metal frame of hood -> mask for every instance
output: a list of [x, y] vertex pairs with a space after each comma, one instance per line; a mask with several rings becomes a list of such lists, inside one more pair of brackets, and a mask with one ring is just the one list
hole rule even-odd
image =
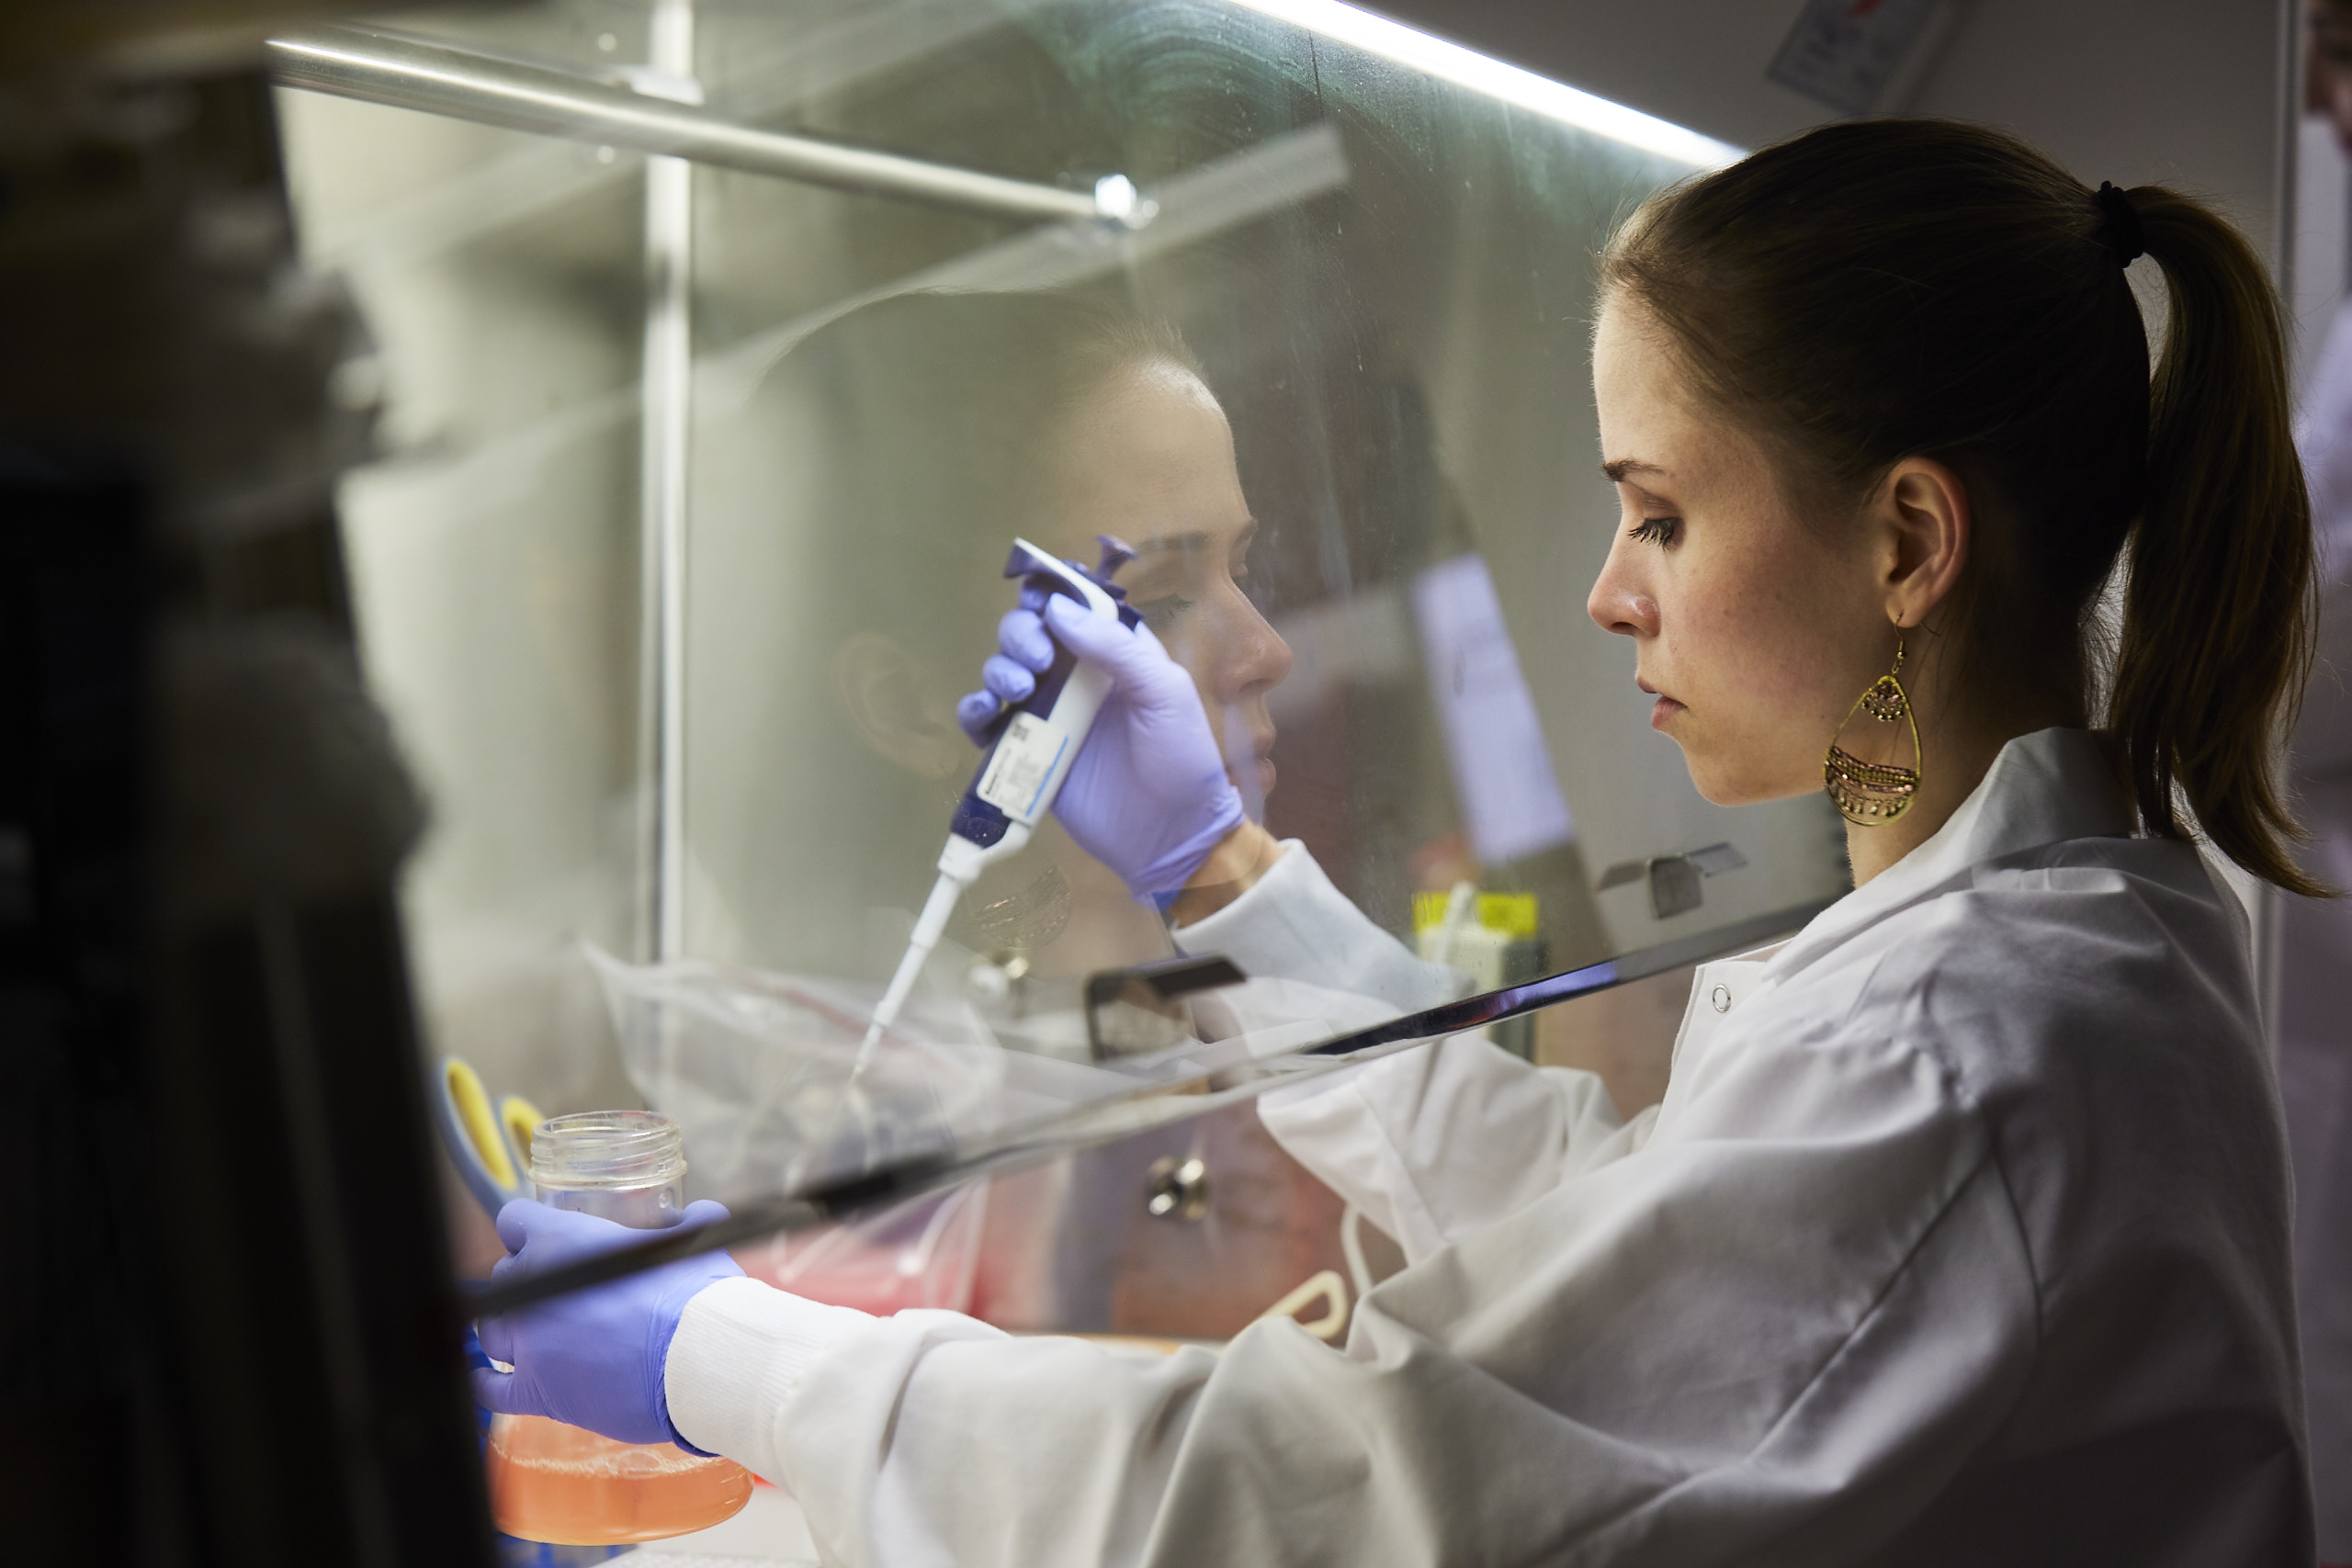
[[694, 71], [692, 0], [656, 0], [650, 73], [630, 87], [373, 27], [329, 23], [280, 32], [265, 45], [277, 85], [647, 154], [645, 368], [640, 380], [642, 605], [639, 949], [656, 961], [679, 955], [684, 939], [683, 623], [692, 387], [692, 163], [874, 196], [967, 210], [1019, 222], [1080, 225], [1125, 235], [1143, 227], [1158, 211], [1124, 175], [1107, 175], [1084, 193], [740, 124], [701, 107]]
[[1150, 209], [1126, 180], [1114, 175], [1088, 192], [1017, 180], [896, 154], [741, 125], [711, 112], [547, 67], [462, 50], [373, 27], [325, 24], [279, 32], [266, 44], [270, 72], [279, 85], [530, 132], [617, 147], [848, 191], [950, 207], [1023, 220], [1100, 221], [1132, 230], [1149, 220]]

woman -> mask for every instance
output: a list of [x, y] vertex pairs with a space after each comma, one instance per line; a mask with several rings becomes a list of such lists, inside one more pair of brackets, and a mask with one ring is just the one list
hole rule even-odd
[[[2305, 641], [2309, 515], [2289, 438], [2276, 303], [2244, 239], [2203, 208], [2158, 187], [2097, 193], [1996, 132], [1922, 121], [1827, 128], [1662, 195], [1606, 254], [1594, 361], [1604, 460], [1624, 522], [1587, 608], [1635, 646], [1637, 674], [1702, 792], [1732, 804], [1829, 784], [1848, 815], [1856, 890], [1783, 945], [1701, 969], [1663, 1105], [1621, 1126], [1589, 1077], [1526, 1067], [1472, 1040], [1385, 1060], [1263, 1109], [1277, 1136], [1404, 1244], [1409, 1266], [1365, 1297], [1344, 1354], [1264, 1323], [1224, 1350], [1141, 1362], [1061, 1339], [1011, 1340], [946, 1314], [866, 1320], [686, 1264], [484, 1327], [513, 1378], [482, 1373], [482, 1397], [722, 1450], [795, 1488], [826, 1551], [848, 1562], [2310, 1562], [2311, 1532], [2289, 1283], [2284, 1156], [2236, 904], [2198, 859], [2192, 829], [2253, 873], [2300, 892], [2270, 761]], [[1245, 824], [1223, 837], [1185, 888], [1202, 912], [1178, 940], [1311, 956], [1338, 926], [1296, 850], [1272, 858]], [[1050, 618], [1053, 631], [1113, 670], [1136, 716], [1089, 742], [1104, 771], [1144, 774], [1154, 746], [1192, 747], [1152, 649]], [[579, 1222], [516, 1206], [503, 1222], [525, 1274], [613, 1239]], [[2144, 253], [2164, 270], [2172, 318], [2154, 380], [2125, 267]], [[2092, 612], [2126, 542], [2132, 560], [2111, 651]], [[1110, 811], [1069, 826], [1082, 843], [1127, 830]], [[625, 1330], [620, 1351], [585, 1326], [596, 1311]]]

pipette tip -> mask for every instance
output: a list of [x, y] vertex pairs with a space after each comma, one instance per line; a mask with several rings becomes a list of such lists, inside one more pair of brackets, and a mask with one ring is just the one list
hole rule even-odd
[[872, 1023], [863, 1040], [853, 1066], [853, 1078], [865, 1068], [871, 1059], [880, 1040], [887, 1029], [887, 1021], [877, 1017]]

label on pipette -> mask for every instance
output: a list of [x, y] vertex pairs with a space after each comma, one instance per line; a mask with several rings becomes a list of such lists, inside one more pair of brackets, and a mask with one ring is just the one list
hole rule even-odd
[[1046, 786], [1072, 745], [1066, 730], [1030, 713], [1015, 712], [1000, 738], [977, 790], [979, 797], [1024, 825], [1035, 825]]

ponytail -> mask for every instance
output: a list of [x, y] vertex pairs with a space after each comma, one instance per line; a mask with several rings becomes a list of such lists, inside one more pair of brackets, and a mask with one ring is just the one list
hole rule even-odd
[[[2290, 432], [2279, 306], [2257, 258], [2240, 233], [2202, 206], [2160, 186], [2097, 194], [2024, 142], [1984, 128], [1933, 120], [1883, 120], [1828, 126], [1661, 194], [1619, 231], [1601, 259], [1603, 288], [1634, 294], [1672, 337], [1698, 390], [1762, 441], [1792, 498], [1818, 516], [1848, 513], [1898, 461], [1933, 457], [1967, 484], [1977, 525], [1969, 561], [1938, 615], [1962, 701], [1992, 718], [2024, 710], [2085, 727], [2104, 716], [2125, 785], [2148, 832], [2178, 839], [2199, 832], [2249, 873], [2297, 894], [2326, 891], [2294, 863], [2288, 843], [2300, 836], [2278, 781], [2283, 741], [2312, 657], [2314, 559], [2308, 500]], [[2171, 300], [2164, 355], [2152, 378], [2145, 326], [2121, 265], [2143, 251], [2163, 269]], [[2088, 633], [2129, 544], [2122, 626], [2104, 682], [2094, 669]]]
[[2159, 186], [2130, 191], [2148, 254], [2163, 270], [2170, 299], [2165, 349], [2153, 378], [2150, 442], [2143, 515], [2135, 529], [2108, 716], [2144, 823], [2161, 836], [2187, 836], [2176, 806], [2182, 801], [2207, 839], [2245, 870], [2290, 892], [2315, 896], [2327, 891], [2295, 864], [2286, 845], [2301, 835], [2279, 789], [2280, 740], [2297, 708], [2312, 654], [2314, 552], [2303, 470], [2293, 445], [2279, 305], [2259, 261], [2242, 234], [2201, 205]]

